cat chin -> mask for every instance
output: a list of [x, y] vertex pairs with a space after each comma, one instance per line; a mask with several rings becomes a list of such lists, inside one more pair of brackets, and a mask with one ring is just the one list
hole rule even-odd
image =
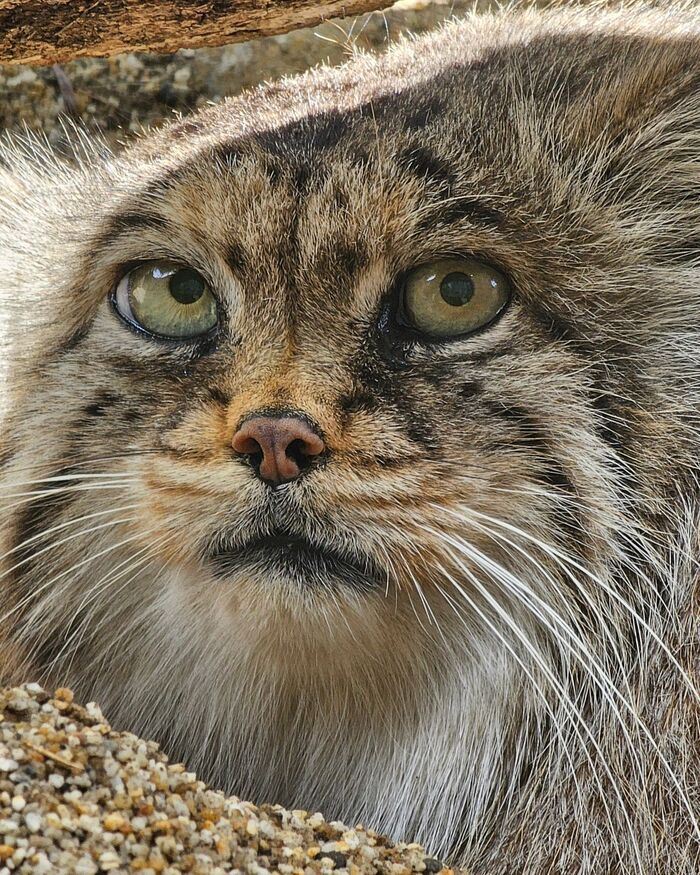
[[381, 571], [369, 556], [359, 555], [357, 551], [341, 550], [312, 542], [306, 538], [287, 534], [278, 533], [252, 539], [237, 550], [218, 545], [205, 555], [205, 562], [215, 576], [223, 582], [247, 577], [266, 585], [313, 593], [333, 592], [349, 588], [359, 593], [370, 592], [383, 585]]

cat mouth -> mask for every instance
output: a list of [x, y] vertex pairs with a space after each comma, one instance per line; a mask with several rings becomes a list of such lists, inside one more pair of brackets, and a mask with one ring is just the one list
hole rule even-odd
[[206, 560], [218, 578], [230, 578], [242, 572], [255, 572], [288, 579], [311, 588], [344, 585], [366, 590], [375, 588], [384, 577], [374, 561], [369, 557], [315, 543], [302, 536], [281, 532], [277, 532], [252, 539], [239, 547], [233, 548], [228, 545], [216, 545], [206, 554]]

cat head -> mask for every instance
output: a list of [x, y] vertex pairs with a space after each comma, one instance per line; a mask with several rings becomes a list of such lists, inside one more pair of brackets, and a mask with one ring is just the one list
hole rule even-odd
[[[115, 157], [89, 155], [73, 164], [8, 148], [0, 198], [0, 256], [7, 388], [3, 470], [5, 586], [14, 635], [39, 675], [99, 696], [117, 721], [154, 732], [210, 774], [244, 792], [277, 794], [363, 815], [394, 832], [412, 829], [443, 848], [453, 846], [463, 808], [485, 809], [519, 757], [515, 741], [497, 764], [491, 727], [504, 739], [523, 738], [525, 722], [515, 717], [541, 698], [558, 708], [557, 678], [580, 669], [576, 647], [616, 649], [641, 604], [652, 601], [661, 559], [642, 531], [653, 525], [664, 546], [677, 537], [683, 487], [694, 482], [698, 272], [698, 36], [660, 13], [631, 17], [598, 11], [472, 18], [389, 52], [267, 86], [171, 124]], [[472, 801], [399, 815], [387, 762], [396, 760], [391, 733], [424, 745], [404, 773], [415, 780], [430, 751], [445, 782], [458, 776]], [[324, 753], [302, 752], [312, 733], [322, 749], [339, 738], [357, 775], [363, 749], [382, 778], [337, 800]], [[425, 723], [430, 707], [440, 712], [444, 733]]]

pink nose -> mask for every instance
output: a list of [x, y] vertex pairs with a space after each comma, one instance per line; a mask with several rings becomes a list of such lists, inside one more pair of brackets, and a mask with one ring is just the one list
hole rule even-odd
[[326, 448], [322, 439], [302, 418], [295, 416], [266, 416], [262, 415], [247, 419], [232, 438], [232, 447], [236, 453], [246, 456], [262, 480], [276, 485], [294, 480], [308, 467], [312, 459], [324, 453]]

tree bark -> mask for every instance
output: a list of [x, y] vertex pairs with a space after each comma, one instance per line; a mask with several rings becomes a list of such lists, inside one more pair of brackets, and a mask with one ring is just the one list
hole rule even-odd
[[285, 32], [296, 28], [314, 26], [327, 18], [359, 14], [390, 5], [392, 0], [331, 0], [327, 3], [308, 0], [0, 0], [0, 63], [47, 65], [85, 56], [107, 56], [127, 51], [150, 51], [169, 53], [181, 48], [221, 45]]

